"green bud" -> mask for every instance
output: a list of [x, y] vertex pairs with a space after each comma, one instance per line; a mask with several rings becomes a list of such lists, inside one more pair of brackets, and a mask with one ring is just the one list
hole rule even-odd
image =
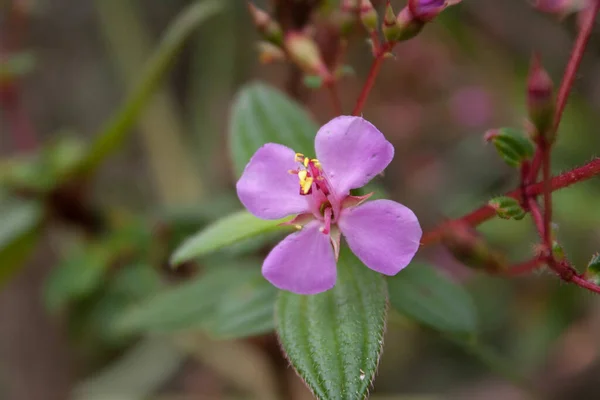
[[290, 58], [308, 75], [317, 75], [326, 80], [332, 79], [331, 75], [321, 56], [320, 50], [314, 40], [305, 34], [300, 32], [290, 32], [286, 34], [285, 43], [285, 47]]
[[553, 241], [552, 246], [552, 253], [554, 257], [555, 260], [560, 261], [564, 260], [565, 258], [565, 253], [563, 248], [557, 241]]
[[266, 40], [278, 46], [283, 45], [283, 32], [279, 24], [271, 18], [269, 14], [255, 6], [252, 2], [248, 1], [248, 8], [256, 27]]
[[259, 54], [259, 61], [264, 64], [269, 64], [274, 62], [281, 61], [285, 60], [285, 54], [281, 48], [271, 43], [271, 42], [262, 41], [257, 43], [257, 47]]
[[360, 18], [362, 23], [366, 30], [370, 33], [376, 31], [378, 24], [378, 17], [377, 13], [372, 4], [370, 0], [361, 0], [360, 5]]
[[339, 13], [337, 13], [335, 21], [340, 31], [341, 36], [345, 37], [348, 36], [356, 25], [358, 12], [358, 0], [344, 0], [340, 7]]
[[600, 285], [600, 253], [596, 253], [598, 254], [593, 255], [590, 261], [587, 266], [586, 274], [586, 278], [591, 282], [597, 285]]
[[384, 38], [389, 42], [393, 42], [397, 41], [401, 38], [402, 34], [400, 27], [397, 23], [397, 19], [391, 4], [390, 0], [388, 0], [386, 6], [385, 14], [384, 19], [382, 26], [382, 30]]
[[498, 153], [509, 166], [515, 167], [519, 167], [523, 162], [531, 159], [534, 153], [535, 149], [534, 145], [529, 138], [524, 135], [521, 131], [510, 128], [502, 128], [498, 129], [494, 129], [486, 132], [484, 139], [488, 142], [492, 141]]
[[416, 36], [423, 28], [426, 22], [416, 19], [407, 6], [405, 8], [401, 10], [396, 19], [396, 25], [398, 30], [397, 35], [395, 41], [403, 41], [408, 40]]
[[517, 200], [511, 197], [501, 196], [491, 199], [488, 204], [494, 209], [499, 217], [505, 219], [511, 219], [519, 220], [523, 219], [526, 214], [525, 210], [521, 206]]

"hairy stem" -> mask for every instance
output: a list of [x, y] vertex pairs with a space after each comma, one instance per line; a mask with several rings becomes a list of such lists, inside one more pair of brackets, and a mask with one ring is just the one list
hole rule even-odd
[[541, 258], [537, 257], [522, 263], [515, 265], [504, 272], [505, 275], [512, 276], [521, 275], [529, 273], [537, 269], [543, 265], [545, 261]]
[[551, 146], [543, 140], [540, 144], [540, 149], [542, 156], [543, 193], [544, 205], [543, 232], [540, 233], [541, 237], [546, 248], [550, 251], [552, 247], [551, 238], [551, 231], [550, 227], [552, 218], [552, 191], [550, 185], [550, 166]]
[[592, 6], [593, 8], [589, 16], [579, 31], [578, 35], [564, 73], [558, 92], [556, 104], [556, 109], [554, 117], [553, 132], [556, 132], [560, 124], [565, 107], [574, 82], [575, 78], [583, 57], [587, 45], [592, 33], [596, 17], [600, 11], [600, 0], [596, 0]]

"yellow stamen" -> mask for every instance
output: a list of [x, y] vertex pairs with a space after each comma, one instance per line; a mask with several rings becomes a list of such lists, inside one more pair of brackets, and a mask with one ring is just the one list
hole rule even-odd
[[307, 177], [305, 180], [300, 182], [303, 194], [308, 194], [308, 191], [309, 193], [311, 187], [314, 180], [312, 177]]
[[301, 153], [295, 153], [295, 162], [303, 162], [303, 161], [305, 158], [305, 156]]
[[308, 194], [312, 185], [314, 181], [313, 177], [308, 176], [308, 172], [306, 170], [302, 170], [298, 172], [299, 182], [300, 182], [301, 192], [304, 194]]
[[319, 169], [321, 169], [321, 165], [318, 159], [313, 159], [311, 160], [313, 164], [314, 165]]
[[304, 163], [304, 167], [308, 167], [310, 160], [308, 158], [304, 158], [303, 165]]

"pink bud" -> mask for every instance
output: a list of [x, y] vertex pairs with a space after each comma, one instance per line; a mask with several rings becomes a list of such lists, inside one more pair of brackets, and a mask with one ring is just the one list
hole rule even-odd
[[551, 130], [554, 114], [554, 96], [553, 83], [549, 75], [542, 67], [538, 56], [534, 55], [532, 59], [527, 82], [527, 102], [530, 119], [536, 129], [538, 135], [546, 136], [547, 141], [553, 142], [554, 138], [547, 135], [553, 135]]

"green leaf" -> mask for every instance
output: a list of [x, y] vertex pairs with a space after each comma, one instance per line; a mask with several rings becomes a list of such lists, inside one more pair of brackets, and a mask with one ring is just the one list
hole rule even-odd
[[94, 245], [87, 248], [78, 249], [53, 270], [46, 284], [45, 293], [45, 304], [52, 312], [65, 306], [71, 301], [83, 298], [92, 294], [103, 283], [105, 272], [108, 267], [111, 256], [110, 252], [105, 248], [99, 245]]
[[174, 332], [205, 329], [212, 320], [218, 305], [228, 297], [228, 291], [249, 280], [250, 269], [259, 269], [254, 263], [245, 267], [221, 265], [210, 268], [200, 277], [192, 281], [170, 288], [159, 293], [142, 303], [128, 309], [115, 322], [115, 332], [122, 334], [139, 333]]
[[367, 268], [347, 249], [343, 248], [337, 265], [338, 273], [336, 286], [327, 292], [310, 296], [304, 296], [286, 292], [280, 294], [276, 307], [277, 330], [282, 346], [295, 369], [318, 399], [361, 399], [365, 398], [375, 373], [381, 352], [385, 324], [387, 291], [385, 281], [381, 275]]
[[260, 83], [252, 83], [242, 88], [237, 95], [232, 108], [230, 120], [229, 142], [231, 155], [235, 168], [236, 176], [240, 176], [251, 157], [262, 145], [269, 142], [280, 143], [308, 156], [314, 153], [314, 140], [318, 127], [301, 106], [276, 89]]
[[118, 149], [121, 144], [131, 132], [132, 127], [159, 84], [185, 42], [198, 26], [221, 9], [222, 5], [214, 0], [194, 3], [182, 11], [164, 36], [158, 48], [148, 62], [146, 69], [141, 72], [139, 82], [133, 89], [123, 105], [118, 110], [90, 147], [82, 172], [90, 172], [97, 168], [104, 159]]
[[277, 289], [264, 279], [259, 268], [255, 268], [247, 270], [243, 279], [239, 280], [239, 284], [230, 286], [218, 304], [216, 312], [210, 324], [209, 329], [213, 336], [223, 339], [240, 338], [265, 333], [274, 330], [274, 317], [275, 303], [277, 296]]
[[473, 333], [476, 329], [476, 310], [470, 296], [463, 288], [444, 277], [429, 265], [413, 263], [396, 275], [388, 279], [391, 306], [400, 313], [420, 323], [440, 331], [452, 333]]
[[176, 250], [171, 258], [171, 264], [176, 265], [198, 257], [203, 256], [227, 246], [231, 245], [256, 236], [279, 230], [283, 231], [291, 229], [289, 226], [280, 226], [281, 223], [290, 220], [290, 218], [275, 220], [263, 220], [256, 217], [245, 211], [239, 211], [215, 222], [188, 239]]
[[40, 233], [39, 227], [43, 218], [43, 209], [42, 205], [36, 202], [13, 199], [0, 199], [0, 286], [22, 266], [25, 260], [34, 248]]
[[119, 359], [92, 377], [79, 384], [69, 398], [76, 400], [139, 400], [148, 399], [177, 373], [182, 362], [186, 359], [185, 354], [167, 340], [160, 338], [146, 339], [137, 344], [129, 350]]

